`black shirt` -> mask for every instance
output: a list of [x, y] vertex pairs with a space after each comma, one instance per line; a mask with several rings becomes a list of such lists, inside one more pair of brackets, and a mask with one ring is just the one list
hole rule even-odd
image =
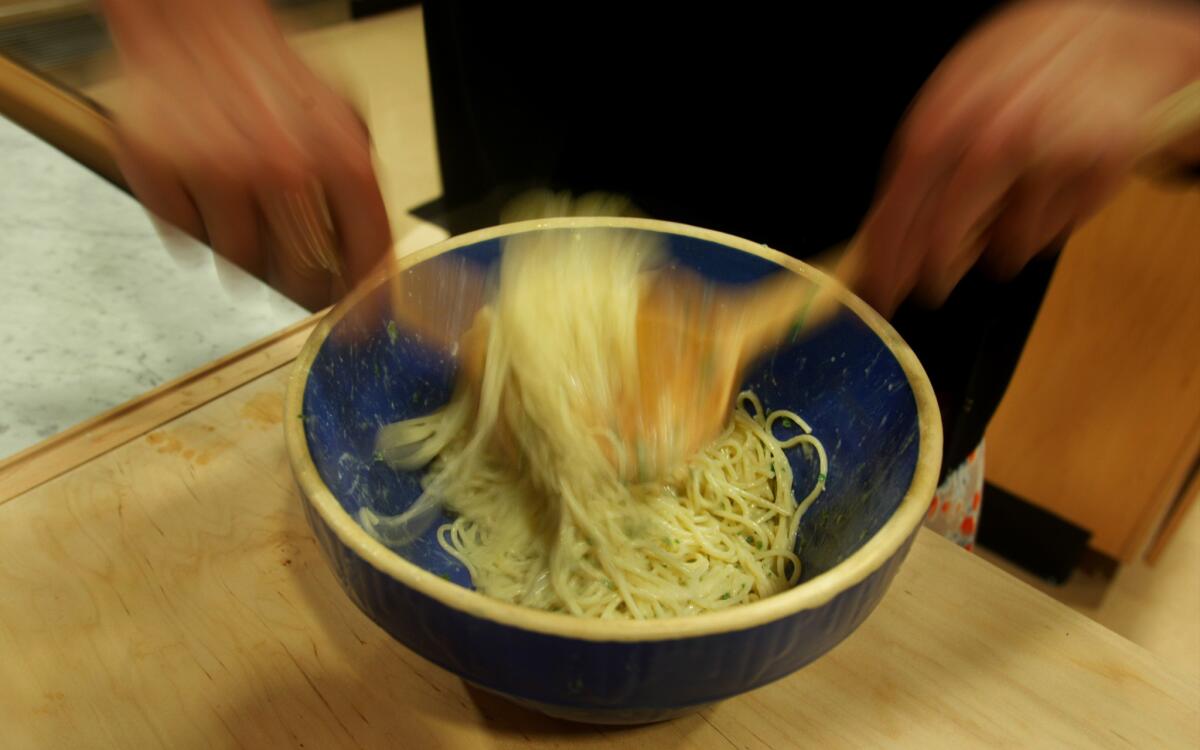
[[[730, 232], [803, 258], [850, 238], [872, 201], [888, 144], [909, 103], [942, 58], [992, 4], [966, 1], [947, 5], [832, 3], [668, 4], [619, 0], [601, 3], [427, 0], [425, 19], [447, 224], [456, 233], [495, 223], [503, 200], [530, 186], [546, 186], [580, 192], [596, 189], [627, 195], [649, 215]], [[946, 430], [945, 471], [955, 468], [975, 448], [1008, 383], [1049, 280], [1054, 261], [1038, 261], [1010, 284], [998, 284], [972, 273], [938, 312], [905, 306], [892, 321], [924, 363], [937, 392]]]

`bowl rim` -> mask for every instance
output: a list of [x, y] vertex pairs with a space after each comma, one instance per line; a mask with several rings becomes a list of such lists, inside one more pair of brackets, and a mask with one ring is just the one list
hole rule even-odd
[[626, 217], [570, 217], [510, 223], [462, 234], [398, 258], [369, 283], [364, 283], [326, 314], [307, 339], [291, 370], [285, 401], [285, 414], [301, 414], [308, 377], [318, 352], [334, 326], [387, 279], [420, 262], [458, 248], [536, 230], [609, 228], [645, 230], [699, 239], [756, 255], [825, 285], [883, 341], [903, 369], [915, 399], [919, 431], [918, 460], [909, 487], [894, 514], [857, 551], [831, 569], [784, 592], [760, 601], [693, 616], [645, 620], [600, 620], [538, 610], [498, 600], [444, 579], [414, 564], [370, 536], [342, 506], [321, 479], [310, 454], [302, 419], [284, 419], [285, 442], [290, 462], [305, 501], [309, 503], [342, 544], [380, 572], [456, 611], [507, 626], [552, 636], [599, 642], [659, 641], [713, 635], [752, 628], [823, 606], [837, 595], [867, 578], [898, 552], [925, 515], [936, 488], [941, 463], [942, 433], [940, 414], [932, 386], [913, 351], [878, 313], [830, 276], [816, 268], [766, 246], [728, 234], [674, 222]]

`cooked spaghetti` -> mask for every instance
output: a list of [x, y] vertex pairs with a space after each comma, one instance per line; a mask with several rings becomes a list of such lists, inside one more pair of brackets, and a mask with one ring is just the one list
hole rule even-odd
[[[638, 387], [637, 316], [646, 274], [660, 253], [637, 235], [606, 232], [602, 243], [587, 233], [538, 233], [519, 235], [506, 246], [495, 301], [481, 312], [472, 335], [482, 349], [478, 371], [462, 379], [451, 403], [435, 413], [383, 427], [377, 437], [377, 449], [390, 464], [403, 471], [427, 467], [422, 497], [404, 514], [386, 519], [365, 508], [359, 516], [364, 528], [386, 543], [401, 548], [422, 530], [420, 522], [445, 506], [454, 516], [436, 531], [440, 544], [466, 567], [476, 588], [486, 595], [522, 605], [587, 617], [642, 618], [677, 616], [717, 610], [770, 596], [798, 582], [802, 570], [794, 548], [800, 518], [825, 487], [826, 453], [808, 425], [793, 411], [767, 411], [753, 392], [743, 392], [736, 399], [731, 420], [717, 439], [661, 479], [635, 482], [625, 480], [644, 447], [619, 438], [615, 415]], [[801, 445], [819, 467], [799, 503], [793, 493], [793, 471], [784, 450]]]

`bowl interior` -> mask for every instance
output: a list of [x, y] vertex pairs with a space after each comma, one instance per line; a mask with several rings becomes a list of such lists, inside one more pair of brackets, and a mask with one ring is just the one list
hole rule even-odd
[[[802, 519], [797, 544], [805, 581], [820, 575], [847, 558], [878, 531], [899, 506], [913, 478], [918, 458], [919, 432], [916, 401], [903, 370], [884, 342], [851, 310], [843, 307], [825, 326], [796, 342], [781, 346], [749, 373], [744, 385], [756, 391], [768, 409], [791, 408], [807, 420], [829, 455], [827, 489]], [[366, 308], [380, 313], [343, 317], [324, 341], [314, 361], [305, 388], [302, 415], [309, 450], [318, 473], [343, 508], [353, 516], [364, 505], [381, 514], [396, 514], [408, 507], [420, 494], [420, 473], [397, 473], [374, 458], [374, 438], [380, 425], [430, 412], [449, 400], [457, 368], [455, 359], [391, 324], [386, 305], [365, 301]], [[747, 283], [784, 270], [774, 261], [716, 242], [666, 231], [656, 233], [670, 251], [671, 262], [723, 283]], [[466, 587], [472, 586], [466, 570], [436, 543], [436, 523], [417, 541], [398, 552], [411, 562]], [[500, 259], [501, 240], [493, 239], [448, 251], [466, 261], [488, 267]], [[790, 452], [798, 496], [805, 495], [816, 478], [816, 458], [794, 448]], [[356, 336], [339, 336], [338, 327], [361, 326]], [[387, 294], [386, 284], [371, 292], [377, 297]]]

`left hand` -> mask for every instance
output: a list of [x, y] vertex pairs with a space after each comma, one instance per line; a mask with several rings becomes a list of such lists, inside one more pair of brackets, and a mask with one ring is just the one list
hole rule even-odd
[[[1101, 2], [1097, 0], [1024, 0], [1004, 10], [967, 37], [944, 60], [917, 97], [896, 138], [890, 171], [864, 226], [864, 265], [858, 291], [882, 312], [889, 315], [914, 289], [922, 302], [938, 306], [977, 260], [1001, 278], [1014, 276], [1032, 258], [1096, 211], [1135, 167], [1146, 115], [1160, 102], [1200, 76], [1200, 10], [1167, 0]], [[1174, 156], [1200, 157], [1199, 137], [1178, 144]]]
[[129, 186], [148, 209], [168, 223], [208, 243], [219, 254], [311, 310], [325, 306], [390, 258], [391, 236], [385, 204], [375, 174], [369, 133], [348, 102], [319, 78], [288, 45], [264, 0], [104, 0], [103, 6], [125, 69], [125, 96], [115, 109], [118, 163]]

